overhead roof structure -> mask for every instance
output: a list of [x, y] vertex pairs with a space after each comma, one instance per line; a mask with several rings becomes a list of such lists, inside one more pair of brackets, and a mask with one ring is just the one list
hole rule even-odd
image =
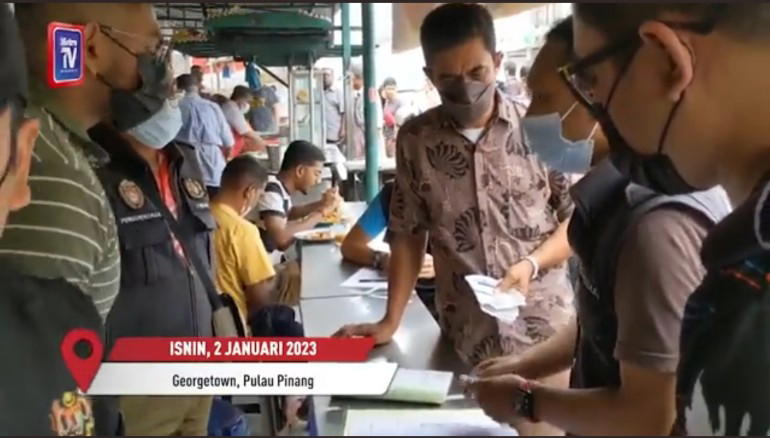
[[[341, 56], [341, 48], [333, 46], [334, 16], [340, 4], [332, 3], [161, 3], [154, 6], [164, 34], [174, 40], [175, 48], [183, 53], [197, 57], [219, 57], [230, 56], [246, 59], [255, 59], [261, 66], [282, 66], [298, 63], [303, 64], [308, 60], [328, 56]], [[354, 56], [360, 53], [360, 48], [353, 47]]]

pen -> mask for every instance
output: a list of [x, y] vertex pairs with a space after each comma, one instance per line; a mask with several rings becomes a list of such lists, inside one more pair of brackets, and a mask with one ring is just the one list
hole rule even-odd
[[357, 281], [360, 283], [369, 283], [382, 282], [387, 281], [387, 278], [375, 278], [371, 279], [361, 279]]

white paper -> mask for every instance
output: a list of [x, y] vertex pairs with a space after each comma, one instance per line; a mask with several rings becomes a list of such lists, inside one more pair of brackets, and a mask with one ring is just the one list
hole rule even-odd
[[385, 242], [384, 238], [385, 238], [386, 231], [381, 232], [376, 238], [368, 242], [367, 246], [374, 251], [383, 253], [390, 254], [390, 249], [389, 244]]
[[362, 289], [376, 290], [383, 289], [387, 289], [388, 282], [386, 274], [382, 273], [381, 271], [366, 267], [360, 269], [340, 285], [345, 288]]
[[391, 409], [387, 410], [347, 410], [344, 435], [349, 436], [518, 436], [516, 430], [499, 424], [488, 417], [479, 409], [460, 409], [456, 410], [434, 409], [408, 410]]
[[479, 275], [468, 275], [465, 278], [473, 291], [483, 311], [489, 315], [499, 320], [509, 324], [513, 323], [519, 315], [519, 307], [526, 305], [526, 299], [520, 291], [516, 290], [512, 290], [504, 292], [499, 291], [496, 287], [499, 281], [490, 277]]

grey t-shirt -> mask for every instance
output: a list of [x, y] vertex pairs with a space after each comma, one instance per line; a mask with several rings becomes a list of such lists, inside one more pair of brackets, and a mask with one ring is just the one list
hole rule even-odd
[[326, 142], [336, 142], [340, 140], [340, 131], [343, 121], [344, 108], [342, 95], [339, 90], [329, 88], [331, 89], [324, 90], [324, 107], [325, 115], [326, 137]]
[[618, 361], [631, 363], [637, 366], [665, 373], [675, 373], [679, 358], [679, 338], [684, 307], [687, 299], [706, 275], [699, 256], [702, 243], [711, 225], [706, 218], [693, 210], [677, 207], [662, 207], [645, 215], [628, 234], [618, 258], [614, 300], [617, 317], [617, 337], [614, 355]]

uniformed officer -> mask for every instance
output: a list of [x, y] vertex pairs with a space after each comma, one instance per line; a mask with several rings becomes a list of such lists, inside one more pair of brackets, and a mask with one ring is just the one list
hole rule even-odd
[[[212, 257], [211, 236], [215, 223], [209, 209], [209, 202], [195, 150], [189, 145], [172, 142], [182, 123], [178, 107], [169, 98], [171, 77], [165, 52], [154, 56], [136, 55], [140, 65], [142, 87], [136, 91], [113, 90], [113, 94], [122, 96], [111, 109], [111, 118], [93, 127], [88, 134], [107, 151], [111, 162], [97, 171], [113, 209], [117, 223], [122, 261], [121, 290], [107, 321], [109, 345], [122, 336], [177, 336], [192, 337], [212, 335], [212, 303], [210, 293]], [[127, 435], [206, 435], [212, 397], [157, 397], [134, 396], [120, 398]]]

